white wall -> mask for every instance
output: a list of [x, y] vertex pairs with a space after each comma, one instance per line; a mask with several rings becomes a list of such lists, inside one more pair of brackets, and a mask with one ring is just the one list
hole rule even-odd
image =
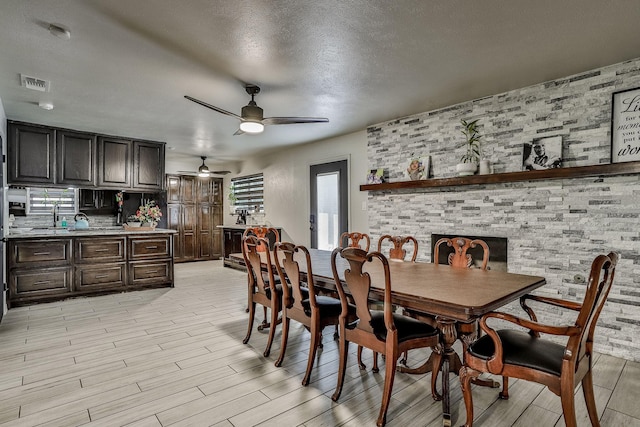
[[225, 176], [225, 211], [224, 219], [225, 225], [234, 224], [236, 217], [229, 214], [227, 194], [231, 177], [263, 173], [264, 178], [265, 222], [284, 229], [282, 239], [305, 245], [310, 245], [309, 219], [310, 211], [309, 186], [309, 167], [314, 164], [319, 164], [338, 160], [347, 159], [349, 164], [349, 230], [368, 232], [367, 211], [361, 209], [367, 200], [367, 193], [359, 191], [359, 186], [364, 183], [368, 169], [366, 132], [365, 130], [339, 137], [292, 147], [264, 156], [258, 156], [248, 159], [241, 164], [239, 173]]

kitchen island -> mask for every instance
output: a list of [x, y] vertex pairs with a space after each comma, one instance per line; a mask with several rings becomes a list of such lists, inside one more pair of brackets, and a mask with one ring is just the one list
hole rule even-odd
[[11, 230], [7, 237], [7, 253], [8, 307], [63, 299], [72, 297], [138, 290], [156, 287], [173, 286], [173, 230], [157, 229], [147, 231], [125, 230], [121, 227], [72, 230], [59, 228]]

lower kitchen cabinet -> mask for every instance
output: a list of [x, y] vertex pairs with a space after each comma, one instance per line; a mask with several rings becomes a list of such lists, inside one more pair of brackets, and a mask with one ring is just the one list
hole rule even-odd
[[10, 302], [16, 305], [19, 303], [40, 300], [61, 299], [70, 296], [72, 292], [72, 282], [73, 272], [71, 267], [46, 267], [48, 268], [30, 269], [17, 269], [12, 272], [9, 277], [9, 295], [11, 295]]
[[7, 274], [9, 286], [8, 301], [9, 307], [62, 299], [70, 297], [140, 289], [161, 286], [173, 286], [173, 232], [154, 232], [150, 233], [120, 233], [116, 235], [84, 236], [79, 235], [64, 239], [47, 237], [33, 238], [10, 238], [8, 242], [7, 259]]

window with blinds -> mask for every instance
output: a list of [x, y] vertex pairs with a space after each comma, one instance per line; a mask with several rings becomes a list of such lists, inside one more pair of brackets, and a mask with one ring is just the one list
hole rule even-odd
[[78, 193], [78, 189], [58, 188], [27, 188], [27, 202], [26, 211], [27, 215], [37, 215], [52, 214], [53, 207], [57, 205], [59, 214], [73, 215], [77, 213]]
[[236, 198], [235, 206], [237, 210], [247, 210], [251, 212], [260, 212], [264, 210], [263, 191], [263, 174], [257, 174], [255, 175], [232, 178], [231, 182]]

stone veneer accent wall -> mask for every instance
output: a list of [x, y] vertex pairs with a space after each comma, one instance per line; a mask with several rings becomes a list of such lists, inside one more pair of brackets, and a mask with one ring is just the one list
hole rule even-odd
[[[383, 234], [414, 235], [420, 243], [420, 260], [430, 260], [430, 233], [508, 237], [508, 271], [543, 276], [548, 282], [538, 293], [580, 301], [584, 294], [585, 285], [580, 279], [588, 276], [591, 262], [597, 254], [618, 251], [621, 256], [613, 288], [599, 322], [596, 344], [597, 351], [640, 362], [640, 175], [567, 179], [407, 190], [371, 191], [368, 196], [370, 233], [374, 242]], [[430, 155], [432, 159], [432, 176], [438, 178], [455, 176], [455, 166], [464, 150], [460, 119], [480, 119], [483, 157], [490, 159], [496, 172], [521, 171], [523, 143], [539, 137], [561, 135], [563, 140], [563, 167], [608, 163], [610, 158], [611, 101], [613, 92], [640, 86], [640, 58], [572, 76], [368, 127], [368, 158], [372, 168], [388, 168], [391, 181], [407, 180], [404, 173], [412, 156]], [[573, 322], [575, 314], [566, 315], [553, 308], [541, 306], [537, 311], [539, 320], [546, 323]], [[516, 302], [505, 309], [524, 316]]]

